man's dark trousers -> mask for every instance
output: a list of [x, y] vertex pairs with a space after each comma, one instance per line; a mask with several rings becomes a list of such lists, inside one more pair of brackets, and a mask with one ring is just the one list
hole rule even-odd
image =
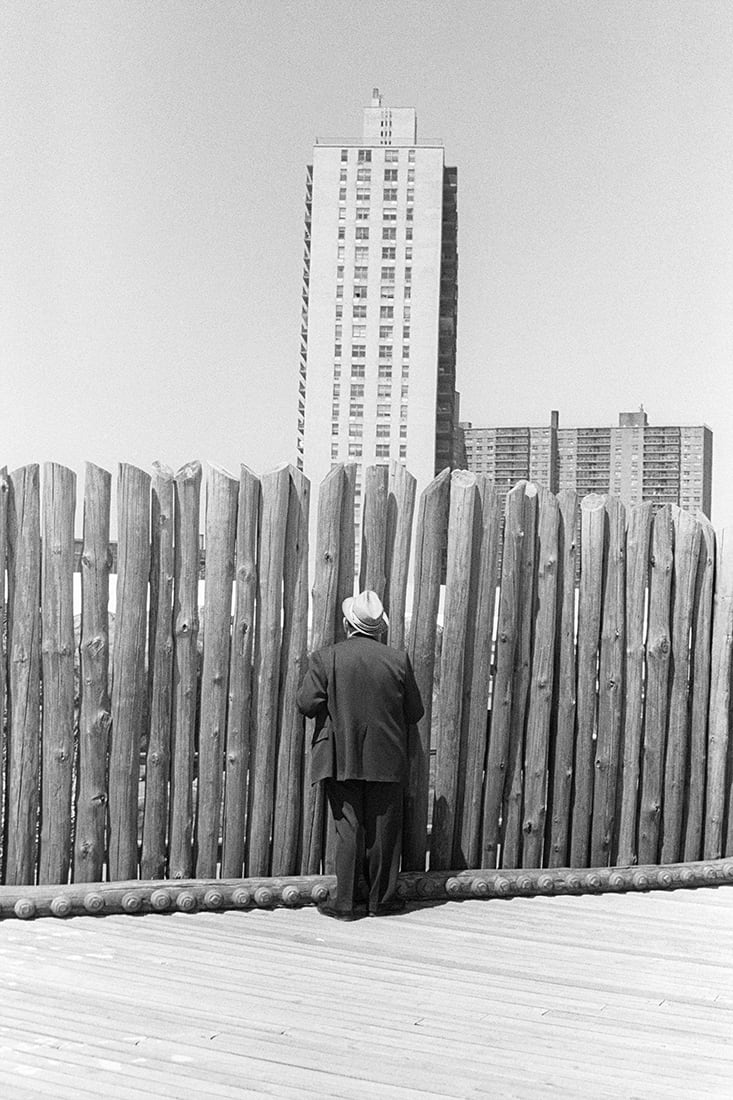
[[337, 877], [337, 891], [332, 903], [339, 912], [352, 910], [361, 869], [360, 854], [366, 850], [366, 863], [364, 871], [368, 886], [367, 910], [373, 913], [395, 898], [400, 859], [402, 822], [403, 788], [401, 783], [358, 780], [340, 781], [331, 778], [324, 780], [334, 825], [334, 870]]

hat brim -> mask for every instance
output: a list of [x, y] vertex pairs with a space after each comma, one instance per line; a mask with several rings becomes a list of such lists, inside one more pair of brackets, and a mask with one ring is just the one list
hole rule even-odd
[[389, 626], [389, 621], [387, 615], [383, 612], [379, 620], [371, 623], [365, 623], [355, 615], [353, 610], [354, 596], [345, 598], [342, 604], [342, 611], [344, 617], [357, 632], [370, 636], [378, 636], [386, 631]]

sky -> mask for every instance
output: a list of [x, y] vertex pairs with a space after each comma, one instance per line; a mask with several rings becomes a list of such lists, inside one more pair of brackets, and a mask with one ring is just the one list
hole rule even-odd
[[359, 141], [362, 109], [378, 86], [387, 106], [416, 106], [420, 138], [443, 138], [447, 162], [459, 168], [458, 384], [462, 418], [478, 425], [544, 424], [557, 408], [561, 426], [615, 424], [619, 413], [645, 405], [651, 424], [707, 423], [714, 431], [713, 523], [733, 523], [733, 6], [729, 0], [359, 0], [5, 0], [0, 7], [0, 410], [0, 464], [59, 461], [80, 472], [88, 460], [115, 472], [120, 461], [150, 468], [157, 459], [176, 469], [190, 459], [210, 460], [237, 473], [242, 462], [259, 474], [295, 457], [305, 171], [316, 135]]

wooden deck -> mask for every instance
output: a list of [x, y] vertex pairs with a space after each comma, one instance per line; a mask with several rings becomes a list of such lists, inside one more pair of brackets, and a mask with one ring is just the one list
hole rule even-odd
[[732, 1097], [733, 1093], [733, 887], [663, 893], [454, 902], [411, 908], [403, 915], [341, 925], [311, 909], [7, 921], [0, 923], [0, 1095], [14, 1098], [43, 1097], [363, 1097]]

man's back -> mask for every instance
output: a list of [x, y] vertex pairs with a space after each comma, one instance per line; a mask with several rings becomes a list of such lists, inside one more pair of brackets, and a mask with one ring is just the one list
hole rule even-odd
[[423, 708], [407, 654], [384, 645], [374, 638], [355, 633], [348, 639], [313, 654], [298, 697], [299, 708], [306, 714], [318, 720], [313, 742], [312, 781], [327, 778], [404, 782], [407, 757], [407, 730], [422, 716]]

